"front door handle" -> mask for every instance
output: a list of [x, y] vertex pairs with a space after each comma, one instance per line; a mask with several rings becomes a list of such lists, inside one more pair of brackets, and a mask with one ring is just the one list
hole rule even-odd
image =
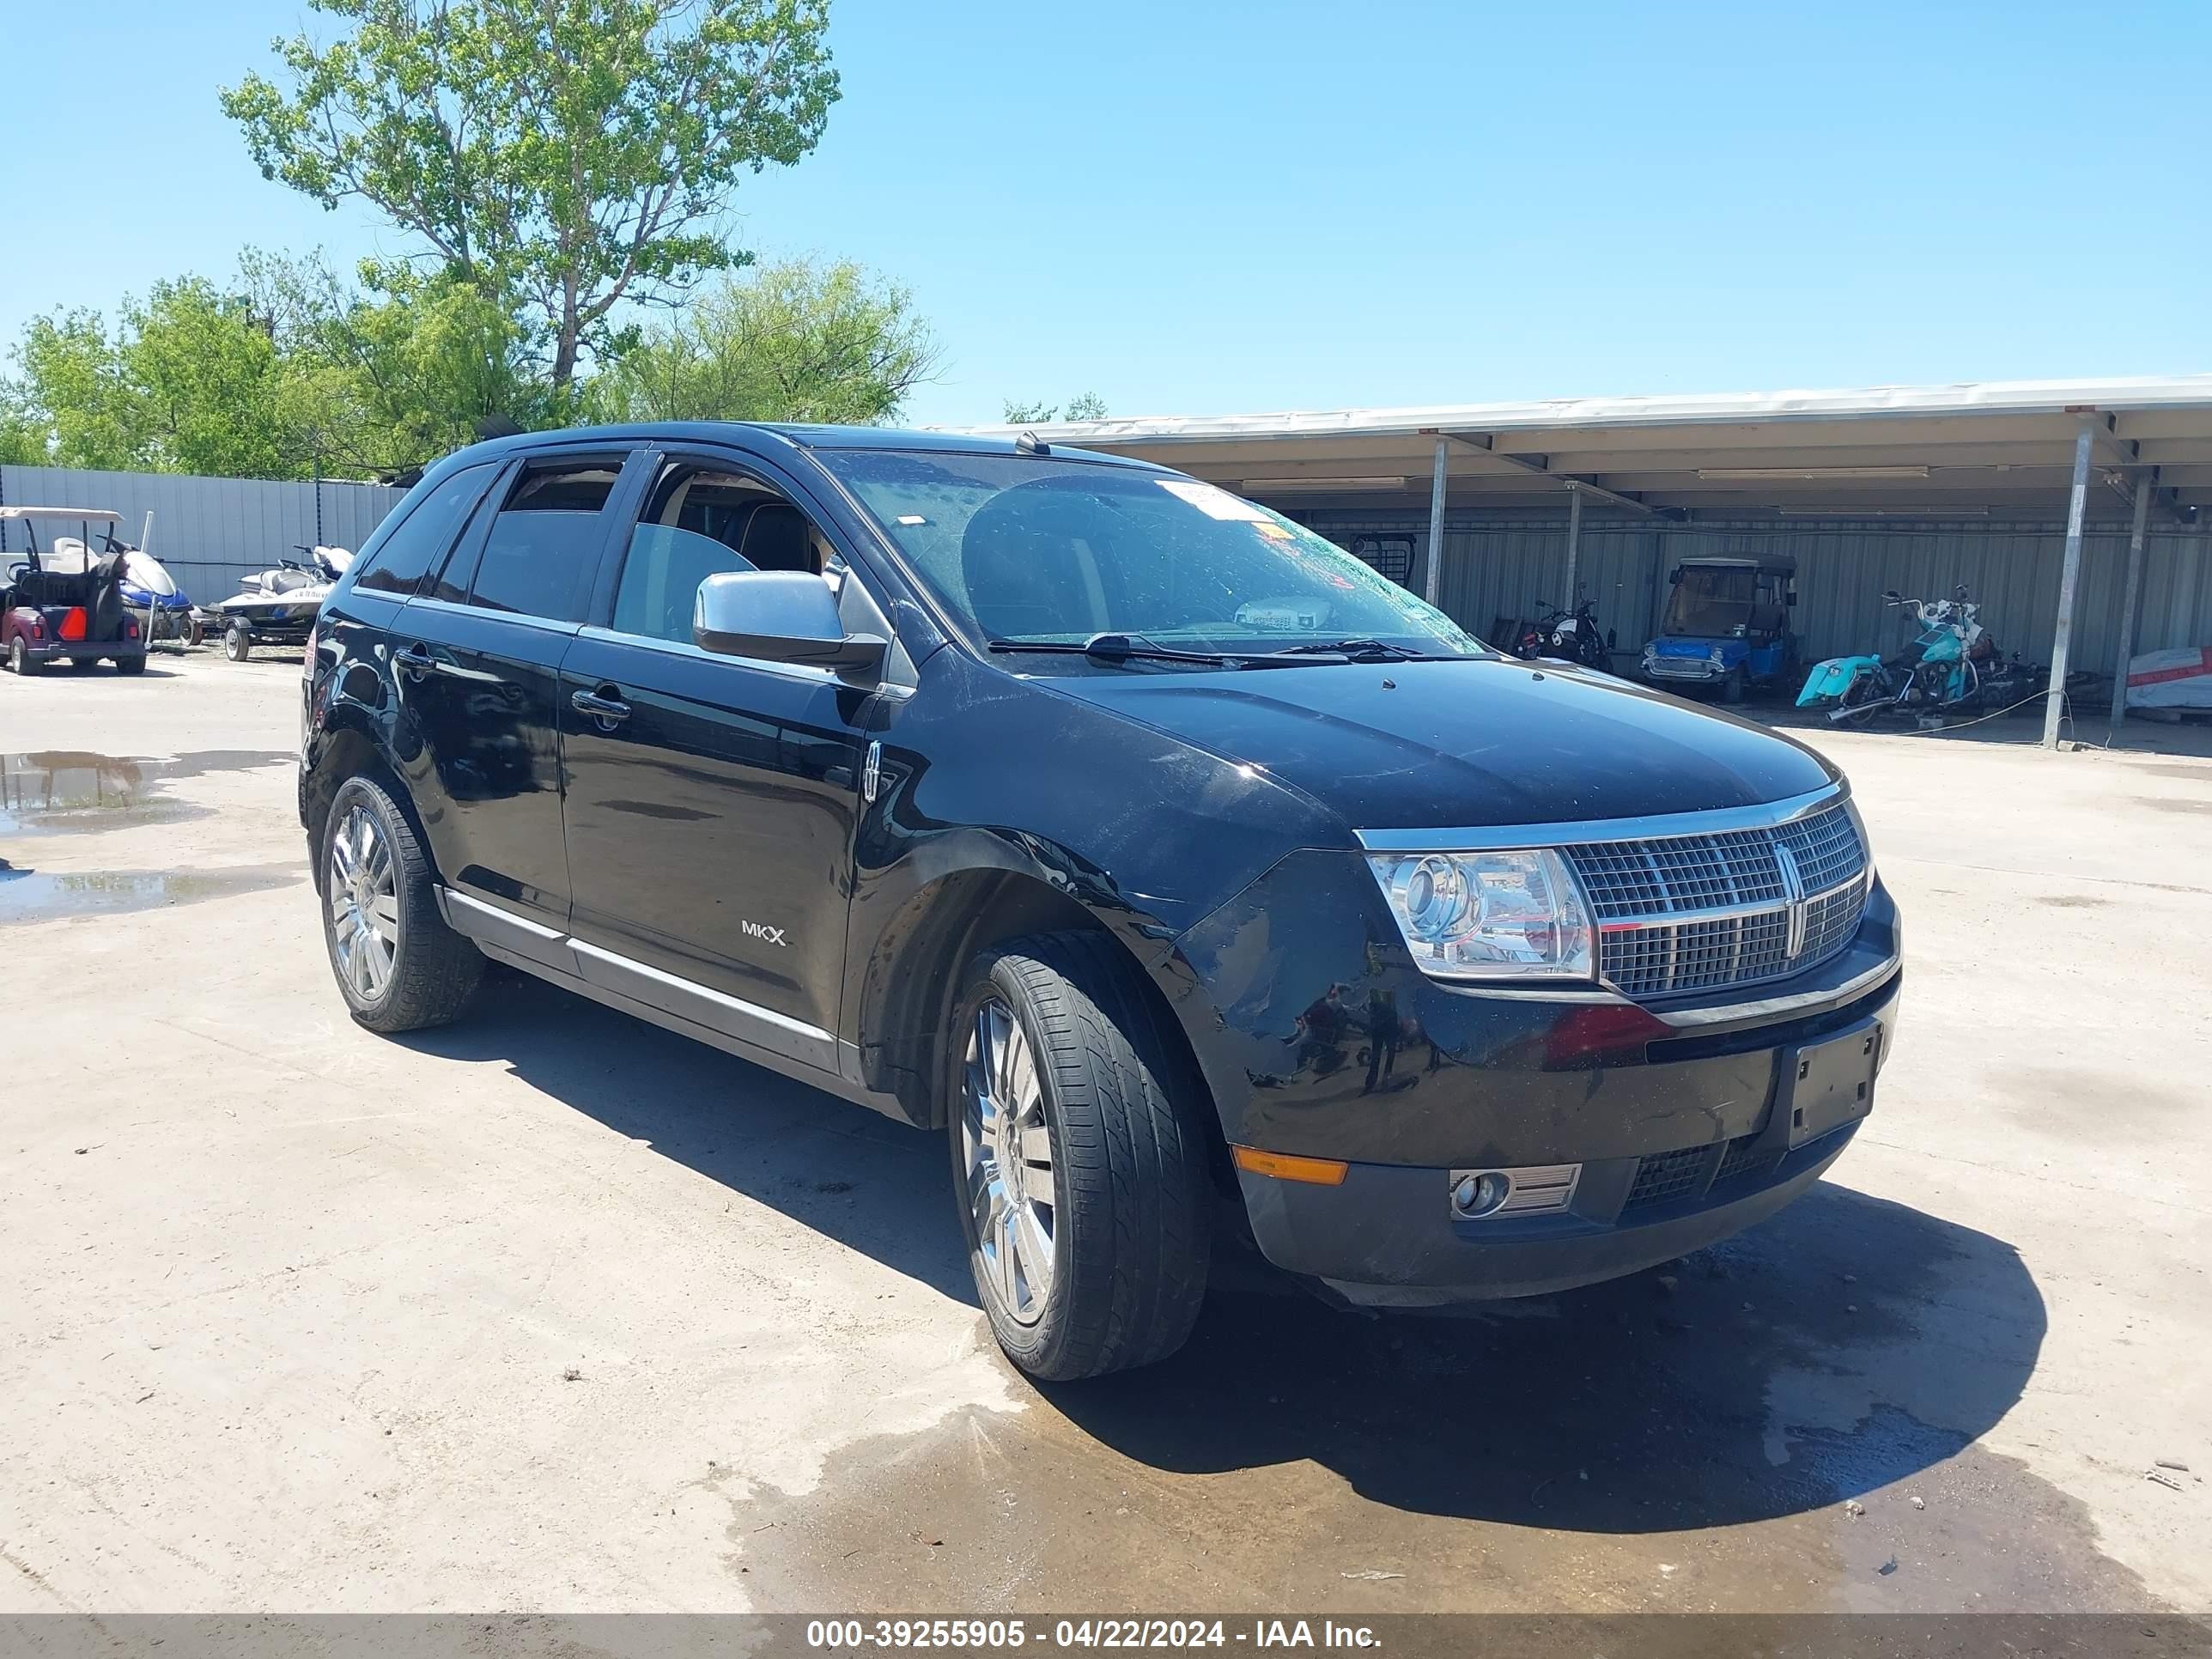
[[418, 678], [433, 671], [437, 665], [424, 646], [416, 644], [399, 651], [393, 658], [395, 666], [402, 672]]
[[599, 721], [605, 729], [611, 729], [628, 718], [631, 711], [628, 703], [611, 695], [618, 689], [610, 684], [601, 686], [593, 691], [578, 690], [571, 697], [572, 707], [579, 712]]

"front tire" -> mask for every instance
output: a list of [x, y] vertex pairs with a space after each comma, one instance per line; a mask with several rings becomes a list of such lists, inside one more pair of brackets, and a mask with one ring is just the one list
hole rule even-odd
[[1186, 1340], [1202, 1303], [1209, 1264], [1209, 1187], [1202, 1089], [1151, 1004], [1143, 981], [1107, 936], [1066, 933], [1016, 940], [977, 959], [954, 1011], [949, 1138], [962, 1225], [983, 1309], [1000, 1344], [1016, 1366], [1042, 1381], [1070, 1381], [1141, 1366], [1170, 1356]]
[[249, 659], [252, 641], [250, 632], [244, 625], [234, 623], [226, 629], [224, 639], [225, 654], [234, 662], [245, 662]]
[[318, 867], [326, 948], [340, 990], [356, 1024], [389, 1035], [446, 1024], [461, 1011], [482, 977], [485, 960], [473, 945], [447, 925], [436, 905], [434, 874], [407, 817], [374, 779], [356, 775], [339, 786], [325, 822]]

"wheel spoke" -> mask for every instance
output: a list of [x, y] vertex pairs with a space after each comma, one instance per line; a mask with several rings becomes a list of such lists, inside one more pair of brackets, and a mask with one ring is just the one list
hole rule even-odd
[[399, 907], [396, 894], [385, 893], [374, 899], [368, 908], [370, 921], [380, 939], [389, 945], [396, 941], [399, 922]]
[[348, 842], [348, 837], [352, 827], [349, 820], [331, 841], [331, 859], [333, 873], [337, 882], [349, 886], [355, 878], [356, 863], [354, 853]]
[[1012, 1234], [1018, 1243], [1024, 1279], [1036, 1300], [1041, 1302], [1049, 1291], [1054, 1269], [1054, 1248], [1052, 1237], [1036, 1203], [1023, 1203], [1013, 1211]]
[[1040, 1116], [1023, 1127], [1020, 1135], [1021, 1152], [1024, 1161], [1034, 1170], [1049, 1170], [1053, 1164], [1049, 1134]]
[[994, 1228], [993, 1257], [994, 1277], [1003, 1304], [1009, 1312], [1020, 1313], [1024, 1310], [1017, 1279], [1016, 1251], [1013, 1243], [1011, 1210], [1002, 1209], [994, 1218]]

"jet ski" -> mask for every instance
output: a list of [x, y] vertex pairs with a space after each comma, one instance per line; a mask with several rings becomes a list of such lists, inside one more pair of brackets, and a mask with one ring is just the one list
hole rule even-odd
[[303, 647], [315, 621], [323, 599], [352, 561], [352, 552], [340, 546], [295, 544], [302, 559], [281, 559], [276, 567], [246, 576], [239, 592], [215, 607], [227, 655], [234, 661], [246, 661], [255, 644]]

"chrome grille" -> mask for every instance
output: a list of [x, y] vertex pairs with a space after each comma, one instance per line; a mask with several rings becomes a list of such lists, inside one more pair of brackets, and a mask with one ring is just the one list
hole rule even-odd
[[1567, 846], [1564, 850], [1582, 884], [1601, 933], [1600, 965], [1603, 979], [1631, 996], [1657, 996], [1778, 977], [1812, 966], [1840, 951], [1856, 933], [1869, 890], [1865, 850], [1850, 811], [1840, 803], [1770, 828]]

